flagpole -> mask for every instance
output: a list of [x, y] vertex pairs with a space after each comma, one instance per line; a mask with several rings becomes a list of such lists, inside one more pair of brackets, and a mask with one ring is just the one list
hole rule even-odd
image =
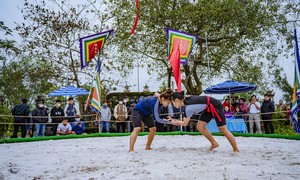
[[198, 36], [200, 37], [198, 38], [205, 40], [206, 50], [206, 57], [208, 65], [207, 68], [208, 66], [208, 80], [210, 83], [210, 63], [209, 58], [208, 54], [209, 56], [208, 45], [208, 35], [206, 31], [203, 33], [205, 33], [205, 37]]
[[208, 79], [210, 83], [210, 64], [208, 54], [208, 36], [206, 31], [205, 30], [205, 34], [206, 48], [206, 56], [208, 64]]
[[[98, 73], [99, 77], [99, 83], [101, 83], [100, 78], [101, 65], [100, 56], [100, 50], [99, 53], [96, 71]], [[100, 134], [101, 132], [101, 117], [99, 113], [98, 117], [99, 121], [98, 126], [98, 130]], [[99, 93], [99, 104], [101, 110], [101, 92], [102, 94], [101, 90], [101, 86], [100, 84]]]
[[139, 57], [137, 60], [137, 82], [138, 88], [138, 92], [140, 92], [139, 86], [140, 88], [139, 81], [140, 83], [139, 76]]

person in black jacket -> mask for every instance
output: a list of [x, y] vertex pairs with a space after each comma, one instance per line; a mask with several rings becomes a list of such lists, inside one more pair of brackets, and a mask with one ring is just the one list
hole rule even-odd
[[56, 102], [55, 106], [51, 109], [51, 115], [50, 113], [52, 121], [51, 123], [54, 123], [50, 126], [52, 126], [52, 131], [53, 131], [52, 135], [56, 135], [57, 131], [57, 128], [58, 124], [62, 122], [63, 116], [65, 116], [64, 110], [61, 106], [61, 102], [63, 102], [59, 99], [57, 99]]
[[[26, 117], [14, 117], [14, 123], [17, 123], [15, 124], [14, 125], [14, 131], [12, 136], [10, 137], [12, 138], [16, 138], [18, 137], [17, 134], [20, 126], [21, 130], [21, 136], [23, 139], [26, 135]], [[21, 104], [15, 106], [12, 110], [12, 115], [15, 116], [28, 116], [30, 112], [30, 109], [28, 105], [27, 104], [27, 99], [25, 98], [23, 98]], [[22, 124], [17, 124], [19, 123], [24, 123]]]
[[270, 96], [269, 94], [265, 94], [264, 96], [264, 100], [261, 106], [262, 119], [263, 121], [265, 131], [268, 135], [271, 131], [271, 134], [274, 134], [274, 127], [272, 121], [272, 114], [275, 110], [274, 102], [270, 101]]
[[48, 120], [48, 110], [44, 105], [44, 101], [42, 100], [38, 100], [37, 105], [37, 106], [33, 112], [32, 115], [33, 119], [35, 123], [35, 132], [36, 130], [34, 137], [38, 137], [39, 136], [44, 137], [44, 135], [46, 124]]

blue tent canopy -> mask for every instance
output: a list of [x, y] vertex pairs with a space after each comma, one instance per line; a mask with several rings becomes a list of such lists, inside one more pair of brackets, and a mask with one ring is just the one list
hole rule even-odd
[[47, 95], [50, 96], [73, 96], [84, 95], [88, 95], [89, 93], [90, 92], [82, 88], [77, 88], [74, 86], [66, 86], [68, 87], [64, 87], [54, 91], [51, 93]]
[[235, 82], [231, 80], [229, 80], [222, 83], [214, 85], [204, 90], [205, 93], [208, 94], [229, 94], [243, 92], [251, 91], [256, 90], [257, 87], [254, 85], [243, 82]]

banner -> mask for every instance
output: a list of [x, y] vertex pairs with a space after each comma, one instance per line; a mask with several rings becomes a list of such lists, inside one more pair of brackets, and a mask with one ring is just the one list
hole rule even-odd
[[192, 35], [184, 32], [182, 32], [168, 28], [165, 28], [165, 29], [167, 33], [168, 44], [167, 49], [167, 56], [169, 57], [170, 55], [177, 46], [179, 46], [180, 54], [180, 60], [181, 64], [186, 64], [188, 60], [194, 46], [197, 40], [197, 36]]
[[81, 64], [81, 69], [82, 69], [87, 66], [88, 66], [89, 62], [91, 62], [93, 58], [97, 55], [104, 46], [105, 43], [110, 34], [111, 34], [115, 31], [113, 29], [108, 31], [107, 31], [92, 35], [81, 38], [80, 37], [79, 43], [80, 41], [80, 46]]

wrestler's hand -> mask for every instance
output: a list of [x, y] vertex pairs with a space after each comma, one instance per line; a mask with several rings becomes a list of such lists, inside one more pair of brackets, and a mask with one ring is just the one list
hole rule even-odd
[[170, 116], [167, 116], [167, 118], [163, 118], [163, 120], [169, 122], [173, 120]]
[[177, 121], [173, 119], [171, 121], [172, 126], [173, 125], [178, 126], [178, 121]]

